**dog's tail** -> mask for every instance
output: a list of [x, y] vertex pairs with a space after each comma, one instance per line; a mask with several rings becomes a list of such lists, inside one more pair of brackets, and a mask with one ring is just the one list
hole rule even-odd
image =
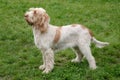
[[94, 38], [96, 37], [92, 37], [92, 42], [95, 43], [96, 47], [101, 48], [105, 47], [106, 46], [110, 44], [107, 42], [103, 42], [99, 41], [96, 39]]

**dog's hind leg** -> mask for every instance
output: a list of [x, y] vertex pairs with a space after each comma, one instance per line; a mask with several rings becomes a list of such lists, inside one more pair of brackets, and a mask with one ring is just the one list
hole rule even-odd
[[76, 55], [76, 58], [71, 60], [71, 62], [81, 62], [82, 58], [83, 58], [83, 54], [81, 52], [78, 47], [76, 47], [72, 48], [72, 49]]
[[97, 67], [96, 68], [96, 63], [94, 57], [92, 56], [90, 48], [88, 44], [86, 44], [80, 43], [79, 46], [79, 48], [81, 52], [86, 58], [88, 62], [91, 69], [96, 69]]

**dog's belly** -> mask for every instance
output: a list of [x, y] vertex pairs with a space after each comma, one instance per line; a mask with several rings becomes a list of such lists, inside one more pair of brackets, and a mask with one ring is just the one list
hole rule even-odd
[[63, 42], [61, 43], [57, 43], [59, 44], [54, 45], [53, 50], [56, 52], [60, 50], [66, 49], [67, 48], [71, 48], [76, 46], [76, 43], [74, 42], [66, 42], [68, 43], [64, 42], [66, 43]]
[[58, 45], [53, 48], [53, 49], [55, 52], [58, 51], [62, 50], [76, 46], [73, 44], [68, 44], [66, 45]]

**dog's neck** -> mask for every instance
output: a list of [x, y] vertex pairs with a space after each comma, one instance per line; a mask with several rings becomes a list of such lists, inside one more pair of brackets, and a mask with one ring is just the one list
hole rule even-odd
[[47, 33], [49, 26], [49, 24], [35, 24], [37, 25], [33, 25], [33, 29], [41, 34], [43, 34]]

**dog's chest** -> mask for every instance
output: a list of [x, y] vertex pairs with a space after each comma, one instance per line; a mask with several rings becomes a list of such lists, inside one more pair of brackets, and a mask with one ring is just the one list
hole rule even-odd
[[41, 43], [40, 40], [39, 36], [40, 38], [39, 33], [34, 31], [33, 33], [34, 35], [34, 42], [37, 47], [39, 47], [39, 44]]
[[33, 29], [34, 38], [34, 42], [37, 47], [37, 48], [41, 49], [45, 48], [45, 49], [49, 47], [50, 46], [51, 38], [53, 36], [49, 36], [46, 32], [46, 34], [41, 34], [39, 30], [35, 30]]
[[41, 34], [39, 30], [33, 29], [34, 41], [35, 45], [39, 48], [41, 48], [43, 42], [41, 41], [42, 37], [39, 35]]

